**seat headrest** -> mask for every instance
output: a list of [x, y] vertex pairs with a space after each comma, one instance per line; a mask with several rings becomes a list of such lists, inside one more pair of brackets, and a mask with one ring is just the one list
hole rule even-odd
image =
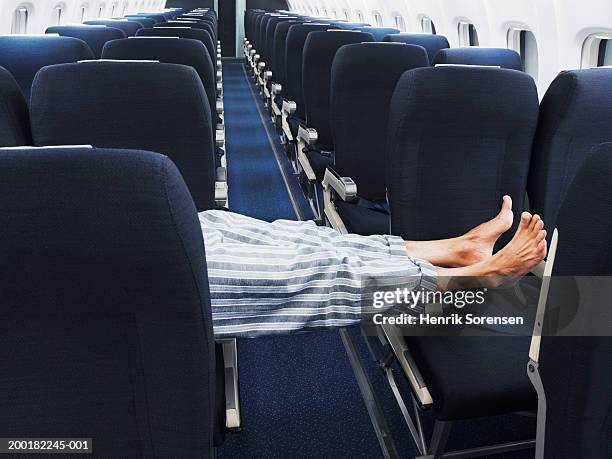
[[125, 32], [117, 28], [91, 25], [78, 25], [76, 26], [54, 26], [46, 28], [46, 33], [56, 33], [62, 36], [74, 37], [85, 41], [91, 49], [95, 58], [101, 57], [102, 48], [107, 41], [115, 39], [126, 38]]
[[387, 35], [383, 40], [387, 42], [399, 42], [409, 44], [423, 46], [427, 51], [430, 63], [432, 62], [435, 55], [439, 50], [449, 48], [449, 43], [446, 37], [442, 35], [429, 34], [403, 33]]
[[148, 28], [152, 28], [158, 22], [153, 19], [141, 17], [136, 18], [130, 17], [126, 17], [125, 19], [130, 22], [134, 22], [139, 24], [143, 26], [141, 27]]
[[446, 64], [478, 65], [483, 66], [498, 66], [505, 69], [523, 71], [523, 65], [521, 57], [516, 51], [506, 48], [462, 47], [464, 48], [456, 48], [442, 49], [436, 53], [431, 65]]
[[62, 64], [43, 68], [37, 75], [32, 87], [31, 118], [34, 145], [90, 144], [106, 148], [130, 148], [163, 152], [176, 163], [187, 182], [198, 209], [205, 210], [214, 207], [215, 166], [213, 130], [206, 128], [212, 124], [211, 109], [201, 79], [192, 67], [175, 64], [139, 62], [89, 62], [78, 64]]
[[83, 24], [88, 25], [103, 25], [109, 27], [113, 27], [118, 29], [123, 30], [127, 37], [134, 36], [139, 29], [143, 27], [142, 24], [135, 22], [131, 22], [127, 20], [115, 20], [111, 19], [105, 20], [100, 19], [96, 20], [84, 21]]
[[366, 27], [371, 27], [371, 24], [362, 22], [339, 22], [337, 24], [339, 28], [349, 30], [354, 29], [358, 29]]
[[393, 28], [377, 27], [373, 27], [367, 26], [361, 28], [361, 31], [371, 33], [373, 36], [375, 41], [380, 42], [384, 41], [384, 39], [387, 35], [396, 34], [400, 32], [398, 29]]
[[25, 35], [18, 35], [0, 36], [0, 66], [4, 67], [14, 76], [28, 102], [29, 100], [32, 82], [38, 70], [45, 66], [64, 63], [75, 62], [81, 60], [94, 59], [94, 55], [88, 45], [81, 39], [50, 34], [37, 36]]

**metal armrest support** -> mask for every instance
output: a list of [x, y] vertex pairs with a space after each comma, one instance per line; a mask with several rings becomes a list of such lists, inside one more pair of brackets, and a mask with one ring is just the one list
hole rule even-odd
[[223, 354], [225, 377], [226, 420], [226, 428], [230, 430], [240, 429], [241, 425], [241, 417], [240, 398], [239, 385], [238, 362], [237, 342], [235, 338], [218, 340], [223, 350]]
[[216, 146], [222, 149], [225, 147], [225, 131], [224, 127], [221, 129], [216, 129]]
[[281, 117], [282, 115], [282, 107], [280, 107], [276, 104], [275, 100], [278, 95], [282, 92], [282, 85], [278, 83], [272, 83], [271, 88], [271, 97], [270, 95], [271, 100], [272, 108], [274, 116]]
[[216, 111], [218, 115], [222, 115], [224, 112], [224, 104], [222, 100], [221, 99], [217, 99], [216, 104]]
[[218, 83], [217, 81], [216, 88], [217, 93], [220, 97], [223, 93], [223, 85], [221, 81], [219, 81]]
[[296, 112], [297, 106], [294, 101], [283, 101], [282, 108], [282, 128], [287, 140], [290, 142], [294, 140], [287, 119], [289, 116]]
[[216, 78], [217, 82], [223, 81], [222, 80], [222, 72], [221, 70], [217, 70], [216, 74]]
[[553, 233], [547, 259], [543, 270], [542, 283], [535, 319], [534, 330], [532, 336], [529, 353], [529, 360], [527, 364], [527, 374], [538, 396], [536, 443], [535, 459], [544, 459], [546, 416], [547, 407], [546, 397], [541, 376], [539, 372], [539, 362], [541, 342], [546, 306], [558, 243], [559, 234], [556, 228]]
[[344, 234], [348, 233], [345, 225], [337, 211], [332, 199], [332, 193], [334, 192], [344, 201], [349, 201], [353, 199], [357, 196], [357, 186], [351, 178], [345, 177], [341, 177], [333, 170], [327, 168], [322, 182], [324, 205], [324, 213], [331, 226], [338, 231]]
[[219, 183], [227, 182], [227, 171], [225, 167], [217, 167], [216, 172], [216, 181]]
[[308, 158], [304, 152], [304, 149], [308, 146], [312, 146], [316, 144], [318, 140], [318, 134], [316, 130], [312, 128], [305, 128], [300, 126], [298, 130], [298, 140], [297, 138], [298, 146], [297, 159], [301, 169], [303, 171], [310, 182], [316, 182], [316, 175], [312, 167]]
[[[215, 200], [217, 205], [222, 207], [227, 205], [228, 197], [228, 186], [227, 181], [219, 181], [215, 183]], [[220, 169], [225, 169], [223, 168], [217, 168]]]

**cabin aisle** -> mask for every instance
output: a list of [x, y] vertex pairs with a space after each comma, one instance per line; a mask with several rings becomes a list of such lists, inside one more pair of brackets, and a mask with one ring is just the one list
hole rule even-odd
[[[273, 337], [239, 341], [239, 366], [243, 429], [240, 433], [228, 435], [226, 442], [218, 451], [219, 458], [309, 458], [313, 457], [354, 458], [375, 458], [382, 457], [376, 437], [340, 337], [337, 332], [319, 331], [284, 337]], [[265, 220], [311, 218], [307, 204], [301, 194], [267, 115], [263, 115], [263, 105], [254, 94], [255, 87], [248, 81], [241, 62], [224, 62], [224, 95], [230, 210]], [[523, 439], [533, 431], [533, 422], [516, 415], [469, 422], [457, 427], [450, 444], [456, 448], [473, 446], [478, 442], [509, 440], [504, 432], [514, 432], [513, 439]], [[374, 388], [379, 396], [399, 450], [404, 457], [413, 457], [416, 453], [395, 401], [383, 375], [372, 362], [363, 340], [356, 339], [361, 358], [367, 365]], [[530, 457], [528, 452], [495, 457]], [[408, 387], [402, 387], [402, 393], [409, 394]]]

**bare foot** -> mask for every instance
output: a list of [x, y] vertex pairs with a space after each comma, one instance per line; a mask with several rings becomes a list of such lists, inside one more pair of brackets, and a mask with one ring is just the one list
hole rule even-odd
[[512, 240], [501, 250], [492, 257], [489, 262], [486, 262], [492, 270], [494, 281], [494, 285], [499, 285], [521, 277], [528, 273], [540, 262], [546, 257], [547, 250], [546, 235], [546, 230], [544, 230], [544, 223], [538, 215], [532, 215], [527, 212], [523, 212], [518, 229]]
[[500, 236], [511, 228], [513, 222], [512, 201], [511, 197], [506, 195], [503, 199], [501, 210], [496, 217], [474, 228], [463, 236], [466, 242], [465, 251], [463, 255], [465, 263], [464, 266], [471, 265], [489, 259], [492, 255], [493, 249], [496, 242]]

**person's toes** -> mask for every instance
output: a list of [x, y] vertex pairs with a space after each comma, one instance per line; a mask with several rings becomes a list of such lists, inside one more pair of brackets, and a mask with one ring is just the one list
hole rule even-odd
[[510, 196], [508, 195], [504, 195], [502, 199], [502, 205], [501, 212], [511, 211], [512, 207], [512, 200]]
[[524, 229], [528, 228], [530, 222], [532, 218], [532, 215], [528, 212], [523, 212], [521, 215], [520, 228]]
[[539, 215], [538, 214], [534, 214], [529, 224], [529, 229], [532, 230], [536, 227], [535, 226], [540, 219]]
[[538, 253], [540, 258], [543, 259], [546, 257], [547, 250], [547, 246], [545, 238], [544, 240], [543, 240], [539, 242], [537, 247]]
[[540, 219], [535, 223], [534, 227], [534, 231], [538, 232], [542, 230], [544, 228], [544, 224], [543, 220]]
[[547, 233], [546, 230], [540, 230], [536, 237], [536, 242], [538, 242], [538, 243], [546, 238]]

